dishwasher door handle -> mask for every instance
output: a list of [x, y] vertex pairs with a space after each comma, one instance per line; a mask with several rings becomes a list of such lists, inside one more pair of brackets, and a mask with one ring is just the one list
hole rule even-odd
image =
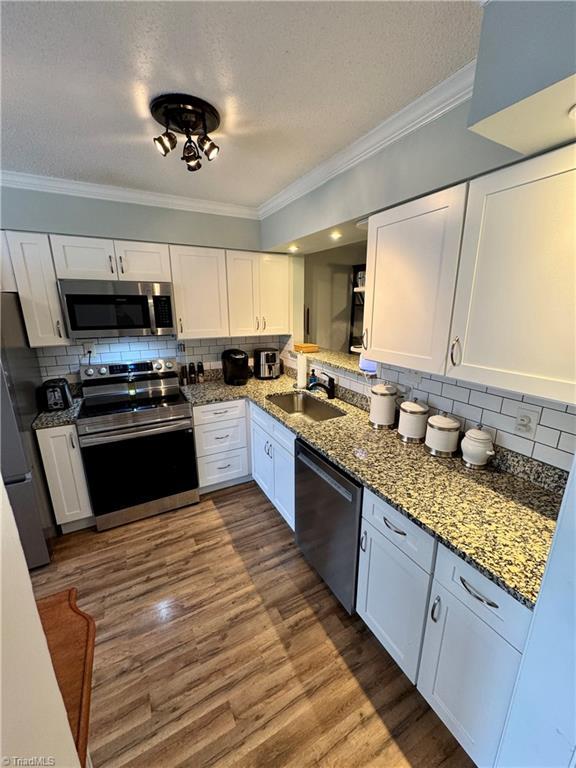
[[351, 503], [353, 499], [352, 493], [342, 486], [305, 454], [299, 453], [297, 458], [324, 481], [330, 485], [335, 490], [346, 499], [347, 502]]

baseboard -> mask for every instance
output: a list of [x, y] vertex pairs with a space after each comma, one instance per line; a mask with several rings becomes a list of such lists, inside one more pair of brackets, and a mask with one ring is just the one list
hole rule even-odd
[[253, 480], [252, 476], [253, 475], [249, 474], [247, 475], [222, 482], [199, 488], [199, 493], [201, 497], [206, 494], [219, 490], [231, 487], [249, 482]]

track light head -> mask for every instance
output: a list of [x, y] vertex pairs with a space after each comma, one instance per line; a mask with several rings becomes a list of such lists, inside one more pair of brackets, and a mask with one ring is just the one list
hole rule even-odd
[[199, 170], [201, 166], [200, 154], [196, 145], [192, 138], [188, 137], [183, 149], [182, 159], [186, 162], [188, 170], [192, 172]]
[[154, 144], [159, 152], [164, 156], [168, 156], [166, 155], [177, 146], [177, 139], [174, 133], [167, 130], [163, 134], [153, 139]]
[[198, 145], [203, 152], [207, 159], [210, 161], [216, 158], [219, 152], [219, 146], [206, 134], [204, 134], [199, 137], [198, 141]]

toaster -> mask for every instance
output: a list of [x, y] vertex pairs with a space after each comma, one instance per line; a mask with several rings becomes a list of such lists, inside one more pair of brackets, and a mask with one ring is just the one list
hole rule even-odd
[[64, 378], [57, 378], [44, 381], [38, 391], [38, 404], [41, 411], [55, 411], [64, 410], [72, 406], [73, 400], [68, 381]]

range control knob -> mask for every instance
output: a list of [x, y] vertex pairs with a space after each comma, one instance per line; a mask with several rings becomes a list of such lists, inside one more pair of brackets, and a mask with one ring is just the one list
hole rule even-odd
[[165, 364], [166, 369], [171, 370], [173, 367], [173, 363], [169, 361], [168, 360]]
[[101, 367], [99, 370], [99, 374], [101, 375], [105, 375], [107, 372], [107, 368], [105, 367]]
[[87, 368], [85, 371], [85, 375], [90, 377], [93, 376], [94, 372], [94, 369], [92, 368]]
[[156, 364], [155, 362], [154, 368], [157, 370], [161, 370], [163, 366], [162, 367], [162, 363], [158, 362]]

